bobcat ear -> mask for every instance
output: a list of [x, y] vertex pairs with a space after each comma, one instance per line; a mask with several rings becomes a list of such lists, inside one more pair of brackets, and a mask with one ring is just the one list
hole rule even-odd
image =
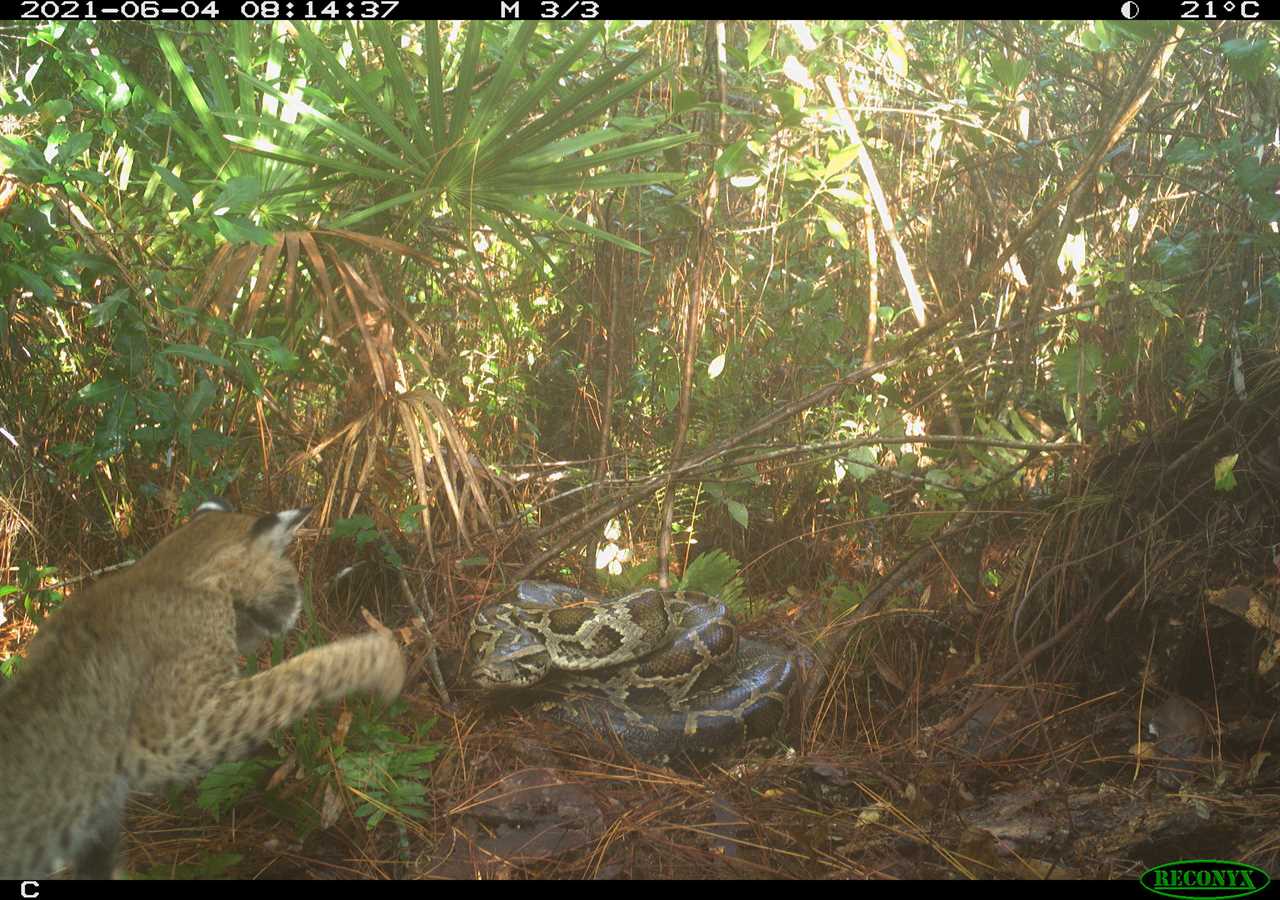
[[250, 540], [255, 541], [263, 541], [275, 546], [282, 553], [291, 540], [295, 531], [309, 515], [311, 508], [307, 507], [263, 516], [257, 519], [250, 531]]
[[222, 498], [215, 498], [202, 502], [193, 512], [193, 517], [201, 513], [214, 511], [221, 512], [234, 512], [234, 509], [230, 503]]

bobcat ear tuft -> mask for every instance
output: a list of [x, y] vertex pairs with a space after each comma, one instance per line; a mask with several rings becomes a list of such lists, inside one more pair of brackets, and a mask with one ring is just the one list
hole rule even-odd
[[206, 512], [234, 512], [233, 506], [226, 500], [222, 498], [214, 498], [205, 501], [195, 508], [193, 512], [193, 516]]
[[292, 538], [295, 531], [309, 515], [311, 507], [289, 510], [260, 517], [251, 528], [250, 537], [253, 541], [263, 540], [274, 543], [282, 553]]

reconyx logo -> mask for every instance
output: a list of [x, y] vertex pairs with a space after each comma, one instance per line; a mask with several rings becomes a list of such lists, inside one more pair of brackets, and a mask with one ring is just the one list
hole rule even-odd
[[1270, 883], [1270, 878], [1263, 870], [1251, 865], [1230, 861], [1200, 859], [1169, 862], [1152, 868], [1143, 873], [1139, 882], [1148, 890], [1163, 897], [1187, 900], [1214, 900], [1218, 898], [1241, 898], [1260, 891]]

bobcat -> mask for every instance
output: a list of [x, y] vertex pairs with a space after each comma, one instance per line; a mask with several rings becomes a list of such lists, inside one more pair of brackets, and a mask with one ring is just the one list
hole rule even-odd
[[222, 500], [202, 503], [192, 520], [159, 543], [135, 565], [76, 593], [42, 626], [16, 676], [0, 689], [0, 879], [43, 878], [69, 862], [81, 878], [110, 878], [127, 795], [198, 777], [216, 764], [245, 755], [276, 728], [298, 720], [311, 706], [362, 690], [394, 698], [403, 686], [406, 665], [393, 638], [376, 632], [318, 647], [246, 680], [238, 677], [237, 654], [252, 652], [264, 638], [284, 633], [294, 624], [302, 602], [298, 574], [283, 553], [309, 510], [293, 510], [260, 517], [234, 513]]

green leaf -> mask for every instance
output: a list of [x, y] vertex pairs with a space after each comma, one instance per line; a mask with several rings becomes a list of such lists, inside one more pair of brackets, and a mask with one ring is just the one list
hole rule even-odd
[[1054, 357], [1053, 362], [1055, 376], [1060, 388], [1065, 392], [1073, 395], [1079, 391], [1086, 395], [1092, 394], [1097, 386], [1097, 375], [1102, 363], [1102, 349], [1096, 344], [1068, 347]]
[[200, 782], [197, 791], [197, 807], [212, 813], [216, 817], [227, 811], [261, 783], [278, 763], [261, 760], [249, 760], [222, 763], [212, 768]]
[[184, 404], [180, 414], [182, 422], [194, 423], [217, 397], [217, 392], [212, 382], [207, 377], [200, 377], [195, 388]]
[[93, 404], [107, 402], [112, 402], [125, 393], [123, 385], [117, 380], [110, 378], [104, 378], [83, 387], [76, 393], [76, 401], [81, 404]]
[[1164, 275], [1174, 278], [1189, 274], [1198, 268], [1199, 250], [1200, 243], [1198, 234], [1192, 233], [1179, 240], [1168, 238], [1159, 239], [1153, 243], [1153, 257], [1162, 268]]
[[816, 211], [823, 222], [829, 235], [846, 251], [850, 249], [850, 238], [842, 223], [831, 213], [821, 206], [817, 206]]
[[858, 482], [863, 481], [878, 471], [875, 467], [878, 462], [878, 458], [875, 448], [870, 446], [860, 446], [851, 449], [845, 454], [844, 461], [845, 469], [848, 475]]
[[1215, 462], [1213, 470], [1215, 489], [1221, 492], [1228, 492], [1234, 489], [1237, 483], [1234, 473], [1234, 467], [1238, 459], [1239, 453], [1221, 457]]
[[[192, 147], [198, 152], [203, 150], [206, 155], [202, 157], [210, 168], [218, 169], [218, 161], [226, 157], [227, 150], [220, 136], [221, 132], [209, 106], [177, 49], [172, 37], [164, 31], [155, 31], [156, 41], [168, 65], [184, 96], [203, 128], [206, 144], [197, 144]], [[207, 148], [215, 148], [212, 152]]]
[[111, 322], [116, 316], [122, 307], [128, 306], [128, 289], [122, 289], [114, 292], [101, 303], [92, 306], [89, 310], [89, 320], [92, 326], [101, 327]]
[[288, 348], [276, 336], [267, 336], [262, 338], [240, 339], [236, 340], [236, 346], [264, 352], [274, 367], [283, 372], [291, 372], [297, 370], [301, 363], [298, 355]]
[[[569, 156], [590, 148], [622, 139], [626, 135], [620, 129], [606, 127], [541, 146], [536, 151], [525, 154], [510, 161], [509, 166], [518, 169], [532, 169], [553, 164]], [[598, 156], [586, 157], [592, 164], [599, 164]]]
[[746, 165], [744, 158], [747, 152], [747, 145], [745, 141], [738, 141], [723, 148], [719, 154], [714, 164], [716, 173], [722, 178], [727, 179]]
[[951, 519], [951, 514], [943, 512], [935, 513], [921, 513], [912, 517], [907, 530], [912, 543], [922, 542], [937, 533]]
[[364, 543], [376, 536], [377, 533], [371, 516], [361, 514], [348, 518], [336, 520], [333, 524], [330, 534], [331, 539], [352, 538], [356, 539], [358, 543]]
[[745, 590], [745, 584], [739, 572], [741, 567], [737, 560], [720, 550], [712, 550], [701, 554], [691, 561], [679, 583], [679, 588], [685, 590], [695, 590], [717, 597], [727, 604], [731, 605], [741, 598]]
[[225, 182], [217, 198], [211, 205], [215, 215], [222, 215], [224, 210], [240, 214], [251, 212], [257, 203], [261, 193], [261, 186], [257, 175], [247, 175], [230, 178]]
[[1196, 165], [1208, 161], [1214, 157], [1214, 152], [1205, 145], [1203, 141], [1193, 137], [1182, 137], [1166, 152], [1165, 159], [1172, 163], [1184, 165]]
[[62, 160], [74, 160], [86, 151], [92, 143], [94, 138], [94, 133], [90, 131], [81, 131], [71, 135], [66, 141], [59, 146], [58, 158]]
[[696, 106], [702, 102], [702, 97], [699, 92], [692, 90], [685, 90], [677, 93], [672, 102], [672, 115], [678, 115], [683, 114]]
[[220, 368], [231, 368], [230, 361], [202, 347], [183, 344], [170, 344], [161, 352], [166, 355], [177, 356]]
[[254, 243], [268, 247], [276, 241], [273, 233], [254, 224], [246, 219], [227, 216], [214, 216], [213, 221], [220, 234], [230, 243]]
[[859, 146], [854, 145], [842, 148], [831, 155], [826, 165], [821, 172], [821, 179], [826, 180], [848, 168], [858, 156]]
[[[357, 130], [351, 128], [300, 98], [288, 96], [274, 86], [247, 74], [240, 73], [241, 79], [285, 103], [290, 104], [315, 125], [323, 128], [340, 138], [350, 146], [348, 150], [360, 150], [381, 160], [394, 170], [402, 168], [405, 160], [381, 145], [369, 140]], [[382, 177], [387, 177], [389, 173], [381, 172]], [[219, 132], [218, 141], [224, 141]]]
[[398, 515], [397, 520], [397, 524], [401, 531], [410, 534], [417, 533], [422, 531], [422, 524], [421, 513], [426, 507], [421, 504], [413, 504]]
[[992, 54], [989, 58], [989, 63], [994, 77], [1011, 93], [1017, 89], [1025, 78], [1030, 69], [1030, 64], [1027, 60], [1019, 59], [1012, 59], [1004, 55]]
[[1266, 74], [1274, 57], [1274, 51], [1269, 40], [1232, 39], [1225, 42], [1222, 46], [1222, 50], [1233, 73], [1247, 81], [1254, 81]]
[[748, 526], [748, 510], [746, 506], [740, 502], [735, 500], [726, 500], [725, 505], [731, 517], [745, 530]]
[[74, 106], [70, 101], [63, 98], [58, 98], [47, 101], [39, 106], [39, 111], [42, 119], [53, 120], [60, 119], [70, 114], [73, 110]]
[[746, 50], [748, 68], [754, 67], [761, 57], [772, 35], [773, 28], [770, 22], [758, 22], [753, 26]]
[[1248, 156], [1237, 163], [1234, 167], [1233, 175], [1243, 191], [1248, 194], [1256, 200], [1260, 200], [1268, 194], [1272, 194], [1280, 177], [1280, 167], [1274, 166], [1265, 166], [1252, 156]]
[[[366, 90], [359, 80], [351, 75], [347, 68], [327, 46], [320, 41], [308, 23], [298, 22], [293, 30], [309, 57], [320, 62], [319, 73], [327, 76], [327, 82], [338, 89], [333, 93], [352, 97], [355, 101], [352, 105], [377, 125], [381, 135], [397, 146], [408, 159], [424, 169], [430, 166], [426, 155], [398, 126], [396, 121], [380, 101]], [[387, 154], [393, 157], [393, 165], [403, 166], [403, 160], [383, 150], [379, 155]], [[363, 144], [371, 143], [361, 138]]]

